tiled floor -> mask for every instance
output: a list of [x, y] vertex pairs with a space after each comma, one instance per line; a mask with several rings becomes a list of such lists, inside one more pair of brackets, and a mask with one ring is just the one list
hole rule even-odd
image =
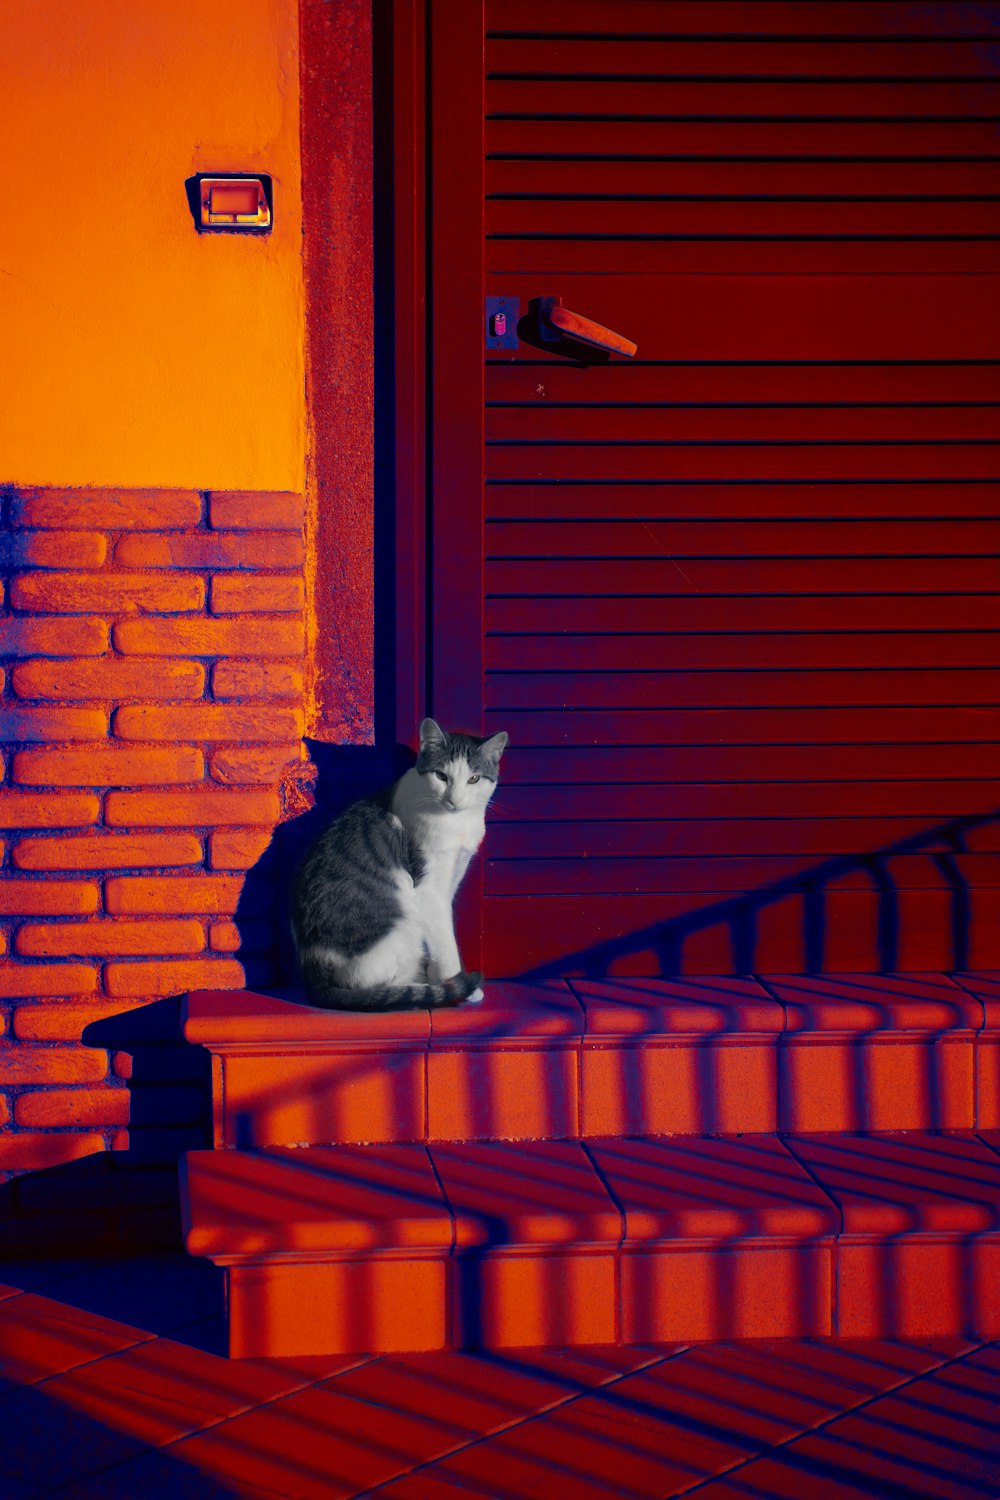
[[0, 1500], [55, 1496], [78, 1500], [317, 1500], [368, 1495], [404, 1500], [486, 1497], [490, 1500], [647, 1500], [693, 1494], [701, 1500], [833, 1500], [877, 1496], [995, 1500], [1000, 1493], [1000, 1345], [796, 1342], [651, 1348], [232, 1362], [219, 1355], [213, 1268], [177, 1255], [114, 1262], [0, 1264]]

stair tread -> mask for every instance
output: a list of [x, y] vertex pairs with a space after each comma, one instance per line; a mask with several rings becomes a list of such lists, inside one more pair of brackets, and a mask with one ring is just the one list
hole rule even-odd
[[985, 971], [971, 972], [955, 974], [955, 979], [973, 996], [984, 1006], [984, 1029], [1000, 1029], [1000, 972]]
[[779, 1034], [784, 1028], [784, 1011], [755, 978], [710, 976], [687, 979], [575, 980], [570, 982], [584, 1009], [587, 1036], [613, 1036], [741, 1033], [754, 1032]]
[[308, 1004], [303, 991], [192, 991], [185, 997], [185, 1038], [220, 1053], [245, 1048], [282, 1049], [388, 1047], [394, 1043], [417, 1048], [530, 1044], [599, 1045], [616, 1036], [624, 1040], [752, 1034], [774, 1037], [815, 1032], [942, 1034], [1000, 1028], [1000, 975], [988, 972], [959, 974], [854, 974], [811, 976], [700, 977], [687, 979], [559, 979], [537, 984], [515, 981], [488, 982], [483, 1002], [435, 1011], [329, 1011]]
[[984, 1006], [952, 977], [944, 974], [871, 974], [859, 975], [773, 977], [769, 982], [770, 989], [786, 1010], [786, 1031], [838, 1031], [865, 1032], [886, 1030], [944, 1032], [955, 1030], [982, 1030]]
[[440, 1143], [428, 1148], [455, 1219], [457, 1246], [500, 1244], [564, 1244], [576, 1242], [619, 1244], [622, 1231], [621, 1215], [583, 1148], [574, 1141], [541, 1141], [520, 1143]]
[[183, 1196], [188, 1249], [193, 1253], [228, 1259], [307, 1254], [344, 1256], [372, 1250], [416, 1250], [446, 1254], [471, 1247], [639, 1246], [658, 1241], [727, 1242], [759, 1238], [807, 1241], [844, 1233], [873, 1235], [986, 1233], [1000, 1231], [1000, 1154], [972, 1133], [911, 1132], [893, 1135], [675, 1138], [610, 1138], [593, 1142], [457, 1143], [188, 1153]]
[[594, 1161], [625, 1211], [628, 1242], [673, 1239], [724, 1239], [773, 1235], [812, 1237], [837, 1232], [840, 1215], [781, 1139], [769, 1136], [691, 1137], [670, 1140], [631, 1138], [594, 1140], [587, 1143]]
[[376, 1148], [351, 1146], [270, 1149], [266, 1151], [189, 1151], [183, 1169], [181, 1194], [187, 1250], [198, 1255], [243, 1254], [343, 1253], [410, 1247], [449, 1249], [453, 1240], [453, 1224], [429, 1159], [420, 1146], [382, 1145]]
[[890, 1235], [908, 1232], [977, 1233], [1000, 1230], [1000, 1159], [987, 1143], [972, 1134], [913, 1132], [896, 1135], [860, 1136], [817, 1135], [797, 1137], [792, 1148], [835, 1200], [843, 1214], [845, 1233]]

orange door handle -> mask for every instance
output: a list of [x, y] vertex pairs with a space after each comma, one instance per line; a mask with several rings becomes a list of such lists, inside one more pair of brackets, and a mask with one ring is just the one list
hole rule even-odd
[[537, 301], [540, 330], [543, 339], [554, 342], [567, 339], [583, 343], [589, 346], [631, 358], [637, 353], [637, 346], [634, 342], [594, 321], [563, 307], [561, 297], [539, 297]]

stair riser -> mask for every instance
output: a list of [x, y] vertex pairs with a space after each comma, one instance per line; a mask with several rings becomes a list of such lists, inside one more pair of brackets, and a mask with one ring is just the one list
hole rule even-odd
[[647, 1342], [699, 1342], [749, 1338], [1000, 1337], [1000, 1312], [994, 1292], [1000, 1272], [1000, 1236], [971, 1241], [910, 1236], [892, 1242], [820, 1241], [805, 1245], [690, 1246], [665, 1244], [612, 1253], [580, 1249], [534, 1253], [491, 1252], [445, 1256], [371, 1256], [363, 1260], [230, 1266], [228, 1273], [230, 1355], [236, 1358], [432, 1351], [447, 1348], [503, 1348]]
[[838, 1334], [844, 1338], [880, 1337], [884, 1331], [905, 1339], [973, 1333], [987, 1340], [1000, 1337], [1000, 1237], [990, 1236], [962, 1240], [912, 1236], [886, 1244], [843, 1235], [838, 1246]]
[[976, 1107], [978, 1128], [986, 1130], [1000, 1129], [1000, 1033], [983, 1033], [977, 1041], [976, 1048]]
[[997, 1128], [1000, 1124], [1000, 1040], [993, 1034], [916, 1041], [910, 1034], [865, 1039], [800, 1034], [793, 1039], [608, 1043], [604, 1044], [285, 1052], [235, 1052], [215, 1057], [215, 1146], [235, 1147], [509, 1139], [567, 1139], [623, 1134], [649, 1135]]
[[426, 1140], [427, 1097], [425, 1048], [373, 1051], [237, 1053], [215, 1058], [220, 1073], [215, 1085], [215, 1147], [293, 1146], [336, 1143], [413, 1142]]

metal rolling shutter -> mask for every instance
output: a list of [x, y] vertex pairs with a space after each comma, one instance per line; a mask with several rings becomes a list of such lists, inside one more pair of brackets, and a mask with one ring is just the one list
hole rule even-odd
[[851, 969], [983, 966], [1000, 963], [998, 782], [1000, 273], [1000, 5], [676, 3], [642, 0], [488, 0], [486, 56], [486, 292], [528, 298], [547, 293], [638, 341], [636, 361], [583, 367], [529, 348], [489, 356], [486, 373], [485, 648], [486, 729], [507, 728], [513, 737], [486, 851], [484, 960], [488, 973]]

